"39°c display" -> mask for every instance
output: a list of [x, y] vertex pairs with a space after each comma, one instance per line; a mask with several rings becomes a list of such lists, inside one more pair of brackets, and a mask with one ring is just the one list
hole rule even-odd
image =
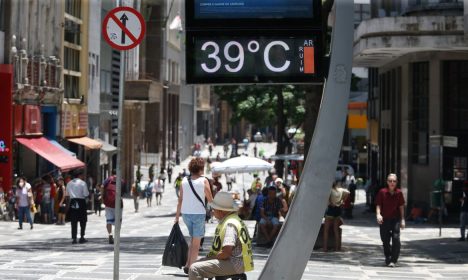
[[194, 50], [188, 53], [188, 75], [187, 79], [189, 83], [235, 83], [241, 81], [245, 83], [256, 83], [307, 82], [307, 83], [320, 81], [320, 61], [318, 41], [315, 36], [306, 36], [294, 37], [280, 36], [244, 37], [207, 37], [195, 36], [188, 45]]

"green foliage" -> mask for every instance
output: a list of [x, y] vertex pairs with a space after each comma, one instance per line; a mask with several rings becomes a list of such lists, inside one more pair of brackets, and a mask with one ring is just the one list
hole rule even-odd
[[307, 87], [299, 85], [270, 85], [266, 86], [246, 85], [240, 86], [214, 86], [214, 93], [222, 100], [227, 101], [233, 110], [233, 116], [230, 123], [239, 122], [242, 118], [259, 127], [271, 126], [277, 122], [278, 101], [275, 92], [279, 87], [283, 93], [284, 102], [282, 107], [287, 118], [287, 126], [295, 126], [300, 125], [303, 121], [305, 113], [304, 101]]

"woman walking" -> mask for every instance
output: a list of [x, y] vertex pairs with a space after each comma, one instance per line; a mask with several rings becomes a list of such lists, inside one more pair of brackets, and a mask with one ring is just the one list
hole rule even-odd
[[57, 180], [57, 192], [58, 194], [57, 199], [59, 204], [58, 215], [56, 225], [65, 225], [66, 204], [65, 197], [65, 192], [66, 192], [65, 188], [64, 179], [60, 176]]
[[182, 185], [178, 201], [175, 223], [179, 223], [179, 218], [181, 214], [184, 221], [188, 229], [191, 240], [189, 248], [187, 262], [184, 268], [184, 272], [187, 273], [192, 263], [193, 263], [197, 260], [200, 246], [200, 242], [205, 233], [205, 228], [206, 206], [205, 201], [211, 202], [213, 200], [208, 179], [202, 176], [205, 164], [204, 160], [201, 158], [195, 158], [190, 161], [189, 166], [190, 176], [183, 178]]
[[33, 222], [31, 218], [30, 209], [31, 204], [33, 199], [32, 198], [33, 194], [32, 193], [31, 185], [27, 182], [25, 177], [20, 177], [17, 183], [16, 198], [17, 196], [16, 203], [16, 207], [18, 210], [18, 219], [19, 225], [18, 229], [21, 230], [24, 228], [22, 226], [25, 215], [27, 220], [30, 224], [30, 229], [33, 230]]

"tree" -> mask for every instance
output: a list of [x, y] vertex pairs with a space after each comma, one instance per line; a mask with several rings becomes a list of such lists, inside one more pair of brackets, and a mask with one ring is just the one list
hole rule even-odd
[[[276, 124], [277, 128], [277, 149], [276, 154], [284, 154], [287, 150], [291, 150], [290, 138], [286, 130], [288, 126], [300, 127], [304, 121], [305, 109], [305, 96], [308, 90], [308, 86], [294, 85], [243, 86], [216, 86], [214, 89], [215, 94], [222, 100], [227, 101], [233, 110], [233, 115], [231, 122], [236, 123], [244, 119], [259, 127], [271, 126], [271, 124]], [[282, 161], [276, 161], [275, 166], [279, 176], [283, 177], [283, 168], [284, 166]]]

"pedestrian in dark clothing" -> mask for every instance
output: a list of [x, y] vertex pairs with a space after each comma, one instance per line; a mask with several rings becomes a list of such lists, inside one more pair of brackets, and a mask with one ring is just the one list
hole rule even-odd
[[405, 202], [403, 194], [397, 187], [397, 178], [396, 174], [389, 174], [387, 177], [387, 187], [380, 190], [377, 196], [376, 203], [376, 215], [377, 221], [380, 226], [380, 234], [383, 245], [385, 257], [385, 264], [390, 267], [395, 267], [398, 260], [401, 246], [400, 241], [400, 228], [405, 229], [404, 210], [404, 206]]
[[461, 199], [460, 198], [461, 203], [460, 220], [460, 229], [461, 237], [458, 241], [464, 241], [468, 238], [465, 234], [466, 227], [468, 224], [468, 181], [465, 181]]
[[70, 199], [69, 213], [70, 215], [71, 226], [72, 244], [77, 244], [77, 229], [78, 221], [80, 224], [81, 234], [81, 238], [79, 239], [79, 243], [84, 243], [88, 241], [84, 238], [86, 229], [87, 219], [87, 212], [86, 199], [89, 195], [88, 187], [84, 180], [84, 170], [75, 170], [75, 178], [68, 183], [66, 189], [66, 194]]
[[168, 182], [171, 183], [172, 179], [172, 177], [173, 169], [171, 164], [169, 164], [167, 170]]

